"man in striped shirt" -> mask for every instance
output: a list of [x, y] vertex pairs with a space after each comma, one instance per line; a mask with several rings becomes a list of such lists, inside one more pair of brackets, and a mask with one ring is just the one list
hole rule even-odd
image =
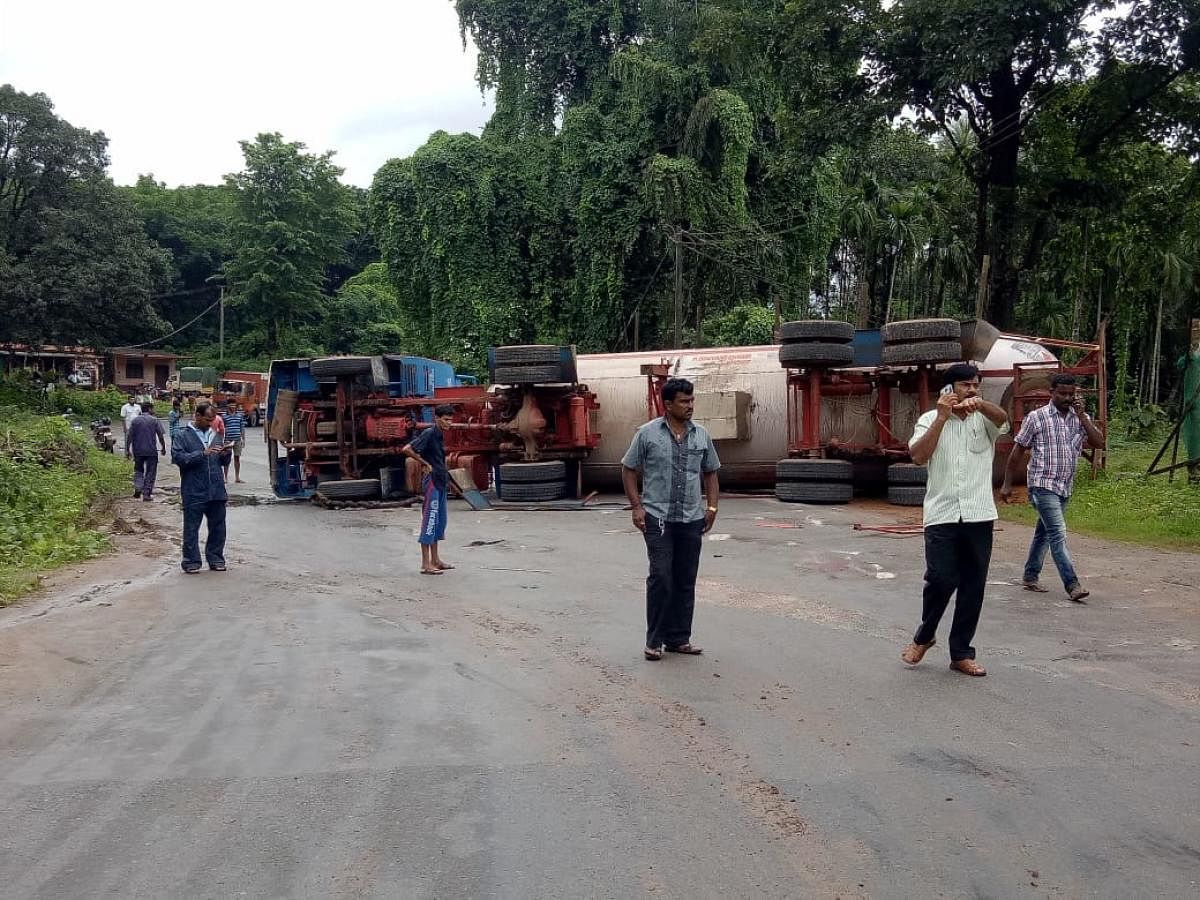
[[1011, 501], [1013, 477], [1019, 472], [1026, 450], [1032, 454], [1028, 469], [1027, 483], [1030, 502], [1038, 512], [1038, 520], [1022, 578], [1024, 589], [1036, 592], [1046, 592], [1039, 579], [1047, 548], [1049, 548], [1070, 601], [1081, 602], [1090, 594], [1080, 584], [1067, 548], [1064, 512], [1071, 495], [1078, 458], [1085, 444], [1091, 448], [1104, 448], [1104, 437], [1087, 413], [1073, 376], [1060, 373], [1052, 379], [1050, 402], [1025, 417], [1008, 461], [1000, 497], [1005, 502]]
[[[224, 442], [232, 447], [232, 462], [234, 467], [236, 483], [244, 483], [240, 476], [240, 458], [245, 445], [245, 416], [240, 408], [227, 403], [222, 406], [222, 417], [224, 424]], [[228, 475], [229, 461], [224, 466], [226, 481]]]
[[913, 462], [928, 467], [924, 517], [924, 531], [926, 566], [922, 618], [913, 639], [900, 656], [907, 665], [917, 665], [935, 642], [936, 630], [953, 594], [957, 595], [949, 642], [951, 669], [973, 676], [986, 676], [986, 670], [975, 661], [976, 650], [971, 644], [980, 617], [992, 547], [993, 527], [997, 514], [992, 491], [991, 473], [996, 439], [1009, 428], [1005, 410], [979, 397], [979, 369], [967, 363], [954, 364], [944, 374], [946, 384], [934, 410], [924, 413], [918, 420], [909, 445]]

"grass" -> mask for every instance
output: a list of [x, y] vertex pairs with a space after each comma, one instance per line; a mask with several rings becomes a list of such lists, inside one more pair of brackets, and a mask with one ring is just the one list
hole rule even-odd
[[130, 473], [126, 459], [96, 449], [90, 442], [88, 432], [76, 433], [61, 416], [46, 416], [10, 407], [0, 407], [0, 607], [36, 588], [45, 570], [98, 555], [110, 549], [108, 537], [95, 528], [109, 502], [128, 489]]
[[[1169, 482], [1167, 475], [1144, 475], [1162, 443], [1162, 438], [1151, 442], [1133, 442], [1110, 438], [1107, 469], [1092, 477], [1090, 464], [1082, 460], [1077, 473], [1074, 492], [1065, 517], [1072, 532], [1103, 538], [1148, 545], [1160, 548], [1200, 551], [1200, 485], [1188, 483], [1186, 469], [1176, 471], [1174, 482]], [[1036, 512], [1026, 503], [1017, 505], [998, 505], [1002, 520], [1034, 526], [1037, 520]]]

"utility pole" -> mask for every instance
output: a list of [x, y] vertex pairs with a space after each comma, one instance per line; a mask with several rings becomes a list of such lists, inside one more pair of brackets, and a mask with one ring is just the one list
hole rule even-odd
[[682, 234], [682, 229], [677, 229], [675, 237], [674, 293], [674, 345], [677, 350], [682, 348], [683, 285]]
[[224, 285], [222, 284], [219, 289], [219, 359], [223, 361], [224, 355], [225, 314], [224, 299]]

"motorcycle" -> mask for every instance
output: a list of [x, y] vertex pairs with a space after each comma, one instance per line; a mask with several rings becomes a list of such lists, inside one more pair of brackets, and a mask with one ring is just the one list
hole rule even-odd
[[116, 438], [111, 429], [111, 420], [106, 417], [89, 423], [92, 432], [94, 441], [97, 448], [110, 453], [115, 453]]

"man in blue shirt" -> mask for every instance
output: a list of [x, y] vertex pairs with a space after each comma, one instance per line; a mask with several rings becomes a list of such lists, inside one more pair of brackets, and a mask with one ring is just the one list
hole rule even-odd
[[[708, 431], [693, 422], [694, 386], [686, 379], [672, 378], [662, 388], [665, 415], [640, 426], [622, 462], [623, 485], [632, 510], [633, 525], [644, 534], [649, 563], [647, 583], [647, 635], [644, 653], [646, 660], [661, 660], [664, 651], [696, 655], [703, 651], [691, 643], [696, 579], [703, 536], [713, 526], [718, 510], [720, 460]], [[644, 483], [641, 495], [638, 491], [639, 472]], [[701, 502], [701, 481], [707, 504]]]
[[421, 527], [418, 538], [422, 553], [421, 574], [438, 575], [454, 567], [440, 560], [438, 544], [445, 537], [449, 475], [445, 460], [444, 432], [451, 426], [454, 410], [452, 406], [441, 405], [435, 408], [435, 425], [424, 430], [405, 447], [404, 454], [420, 463], [423, 471], [423, 507]]
[[223, 553], [226, 536], [226, 514], [227, 494], [225, 486], [224, 469], [230, 458], [230, 448], [221, 442], [212, 425], [216, 410], [209, 401], [201, 401], [196, 406], [193, 422], [180, 430], [172, 446], [172, 460], [180, 469], [184, 525], [182, 569], [189, 575], [200, 571], [199, 529], [202, 521], [207, 519], [208, 532], [205, 548], [205, 557], [211, 571], [222, 572], [227, 569]]

